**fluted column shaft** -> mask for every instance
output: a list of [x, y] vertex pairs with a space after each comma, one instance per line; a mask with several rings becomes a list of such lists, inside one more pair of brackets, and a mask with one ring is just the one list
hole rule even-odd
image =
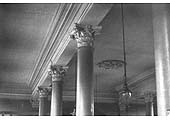
[[170, 16], [169, 5], [165, 4], [154, 4], [152, 5], [153, 21], [153, 26], [154, 40], [155, 58], [156, 76], [156, 81], [157, 95], [157, 99], [158, 115], [161, 116], [165, 116], [169, 114], [170, 106], [170, 52], [169, 54], [170, 48], [170, 44], [169, 43], [170, 39], [169, 35], [170, 37]]

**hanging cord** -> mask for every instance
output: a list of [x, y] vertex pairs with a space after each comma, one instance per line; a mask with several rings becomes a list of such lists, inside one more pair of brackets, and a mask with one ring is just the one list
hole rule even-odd
[[[127, 92], [132, 92], [128, 89], [127, 84], [127, 72], [126, 74], [127, 70], [126, 55], [126, 49], [125, 34], [125, 26], [124, 13], [123, 2], [121, 5], [122, 22], [122, 30], [123, 38], [122, 36], [123, 42], [123, 49], [124, 63], [124, 89], [127, 90], [129, 91]], [[128, 114], [128, 104], [126, 104], [125, 109], [127, 116]], [[126, 101], [128, 101], [128, 99], [126, 96]]]
[[123, 57], [124, 61], [124, 84], [126, 87], [127, 83], [127, 79], [126, 68], [127, 70], [126, 65], [126, 52], [125, 43], [126, 45], [125, 40], [125, 32], [124, 23], [125, 25], [124, 20], [124, 15], [123, 4], [121, 4], [121, 8], [122, 18], [122, 29], [123, 39], [122, 37], [123, 41], [123, 53], [124, 59]]
[[97, 72], [96, 75], [96, 106], [97, 104], [97, 99], [98, 101], [97, 94]]

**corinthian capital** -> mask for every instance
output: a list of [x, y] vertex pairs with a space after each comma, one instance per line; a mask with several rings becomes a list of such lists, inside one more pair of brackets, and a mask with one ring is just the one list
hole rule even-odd
[[39, 97], [47, 97], [50, 91], [49, 88], [42, 87], [38, 87], [39, 95]]
[[59, 65], [52, 65], [51, 64], [49, 73], [52, 77], [52, 81], [61, 81], [61, 80], [65, 74], [68, 67]]
[[94, 36], [101, 28], [102, 27], [95, 26], [95, 27], [91, 25], [87, 25], [77, 24], [76, 22], [74, 29], [73, 27], [73, 31], [71, 33], [70, 38], [77, 41], [77, 44], [78, 48], [81, 47], [85, 46], [89, 46], [93, 47]]

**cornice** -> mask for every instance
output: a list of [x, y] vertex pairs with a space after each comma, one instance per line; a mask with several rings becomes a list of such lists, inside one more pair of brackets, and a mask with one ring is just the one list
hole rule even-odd
[[62, 4], [61, 3], [60, 8], [57, 9], [56, 15], [55, 15], [52, 23], [51, 28], [48, 33], [46, 39], [47, 42], [45, 44], [42, 50], [41, 51], [38, 61], [34, 69], [30, 80], [29, 85], [32, 89], [33, 93], [32, 92], [33, 97], [36, 93], [37, 86], [39, 86], [45, 80], [48, 75], [47, 72], [50, 64], [50, 60], [55, 61], [53, 60], [57, 55], [58, 59], [66, 47], [69, 42], [68, 36], [65, 36], [66, 32], [68, 34], [71, 29], [73, 28], [74, 24], [80, 22], [86, 14], [90, 9], [93, 4]]
[[21, 99], [27, 99], [27, 97], [31, 95], [31, 91], [29, 87], [24, 83], [20, 83], [6, 82], [2, 82], [1, 85], [0, 90], [0, 94], [3, 94], [2, 95], [2, 96], [0, 95], [0, 97], [2, 97], [3, 95], [6, 99], [6, 97], [8, 98], [12, 97], [10, 98], [14, 98], [14, 95], [16, 98], [18, 94], [19, 95], [18, 97], [21, 98], [19, 97], [20, 96], [22, 96]]
[[25, 100], [23, 99], [27, 100], [30, 99], [31, 95], [31, 91], [29, 87], [24, 83], [16, 83], [4, 81], [1, 82], [0, 93], [0, 99], [3, 98], [11, 99], [15, 99], [19, 100], [20, 99]]
[[[62, 13], [61, 15], [62, 19], [61, 19], [54, 17], [55, 24], [52, 24], [52, 30], [50, 30], [47, 40], [48, 41], [44, 48], [43, 48], [41, 53], [39, 57], [40, 57], [34, 70], [30, 81], [29, 85], [32, 89], [32, 97], [37, 96], [37, 91], [36, 93], [37, 86], [38, 86], [42, 85], [45, 81], [48, 75], [48, 72], [47, 74], [50, 64], [50, 60], [51, 60], [55, 63], [60, 64], [57, 62], [61, 61], [61, 58], [63, 54], [63, 52], [68, 50], [68, 45], [70, 42], [70, 34], [73, 29], [75, 25], [75, 23], [79, 23], [88, 24], [94, 24], [92, 23], [98, 24], [103, 20], [104, 16], [108, 13], [112, 6], [112, 4], [86, 4], [82, 3], [84, 4], [66, 4], [65, 7], [67, 7], [65, 14]], [[91, 19], [89, 23], [88, 22], [88, 16], [96, 15], [95, 13], [95, 12], [99, 13], [97, 15], [99, 17], [91, 17], [94, 18], [93, 23]], [[66, 63], [66, 61], [59, 65], [65, 65], [69, 62], [68, 61]], [[68, 57], [72, 57], [73, 54], [72, 54]], [[85, 22], [83, 23], [83, 21], [87, 21]], [[92, 12], [91, 10], [92, 8]]]
[[[99, 93], [95, 93], [94, 100], [96, 103], [118, 103], [118, 94], [115, 92], [109, 93], [111, 92], [106, 93], [105, 91], [105, 93], [101, 92], [97, 92]], [[71, 90], [67, 91], [63, 91], [63, 97], [62, 95], [63, 101], [75, 101], [75, 91]], [[145, 104], [144, 95], [140, 95], [140, 97], [138, 94], [133, 96], [132, 95], [131, 102], [129, 103], [134, 104]], [[51, 96], [51, 95], [48, 95], [48, 99], [50, 102]], [[37, 98], [35, 97], [34, 96], [35, 101], [37, 99], [38, 101], [38, 96]]]
[[0, 98], [4, 98], [13, 99], [25, 99], [29, 100], [31, 96], [31, 94], [27, 94], [13, 93], [0, 93]]
[[[95, 96], [94, 99], [95, 102], [100, 103], [117, 103], [118, 101], [118, 97], [109, 96], [105, 97], [107, 96], [103, 97], [105, 96]], [[133, 96], [130, 103], [137, 104], [145, 104], [145, 102], [143, 96], [141, 97], [143, 98], [139, 98], [134, 96], [134, 98]], [[63, 100], [66, 101], [74, 101], [75, 100], [75, 96], [70, 94], [71, 95], [66, 94], [68, 95], [63, 95]]]
[[[31, 78], [29, 82], [29, 85], [32, 87], [35, 80], [43, 65], [45, 61], [46, 58], [47, 60], [47, 57], [45, 57], [49, 54], [48, 52], [50, 51], [51, 47], [53, 44], [55, 40], [54, 36], [56, 35], [54, 34], [55, 32], [57, 36], [57, 32], [61, 29], [61, 25], [62, 25], [65, 19], [65, 15], [66, 13], [64, 11], [69, 11], [72, 4], [69, 6], [63, 4], [59, 4], [59, 7], [58, 7], [54, 16], [50, 25], [50, 27], [46, 36], [45, 39], [46, 42], [44, 43], [43, 47], [40, 52], [38, 59], [33, 71], [32, 72]], [[67, 7], [67, 10], [66, 9]]]
[[[104, 92], [97, 92], [99, 93], [95, 93], [94, 101], [97, 103], [117, 103], [118, 101], [118, 96], [116, 92], [111, 92], [113, 93], [108, 92], [102, 93]], [[75, 101], [75, 91], [63, 91], [63, 101]], [[145, 104], [144, 99], [144, 97], [142, 96], [133, 96], [131, 100], [131, 103], [136, 104]], [[51, 98], [49, 94], [49, 96], [49, 101]]]

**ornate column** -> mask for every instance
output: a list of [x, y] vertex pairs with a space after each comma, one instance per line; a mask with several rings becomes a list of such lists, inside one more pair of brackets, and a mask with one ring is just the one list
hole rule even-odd
[[147, 93], [144, 93], [145, 102], [146, 112], [146, 116], [154, 116], [154, 108], [153, 103], [154, 105], [153, 101], [154, 103], [154, 95], [155, 97], [154, 93], [150, 92], [145, 92]]
[[94, 37], [95, 33], [98, 28], [97, 26], [96, 28], [90, 25], [75, 24], [75, 27], [72, 32], [70, 38], [77, 41], [77, 48], [78, 46], [77, 53], [77, 91], [76, 110], [76, 115], [79, 116], [89, 116], [94, 115], [94, 88], [93, 81], [94, 83], [93, 76], [93, 47]]
[[39, 95], [39, 116], [46, 116], [48, 113], [48, 97], [49, 89], [48, 88], [38, 87]]
[[51, 116], [61, 116], [62, 114], [62, 80], [64, 76], [66, 71], [66, 67], [65, 67], [58, 65], [51, 65], [50, 72], [50, 74], [52, 78], [52, 88], [51, 103]]
[[156, 74], [156, 81], [157, 95], [157, 99], [158, 115], [161, 116], [165, 116], [169, 114], [170, 108], [170, 52], [169, 54], [170, 49], [170, 45], [169, 41], [170, 41], [169, 35], [170, 29], [170, 17], [169, 15], [170, 13], [168, 4], [152, 4], [153, 21], [153, 25], [154, 43], [155, 60]]

